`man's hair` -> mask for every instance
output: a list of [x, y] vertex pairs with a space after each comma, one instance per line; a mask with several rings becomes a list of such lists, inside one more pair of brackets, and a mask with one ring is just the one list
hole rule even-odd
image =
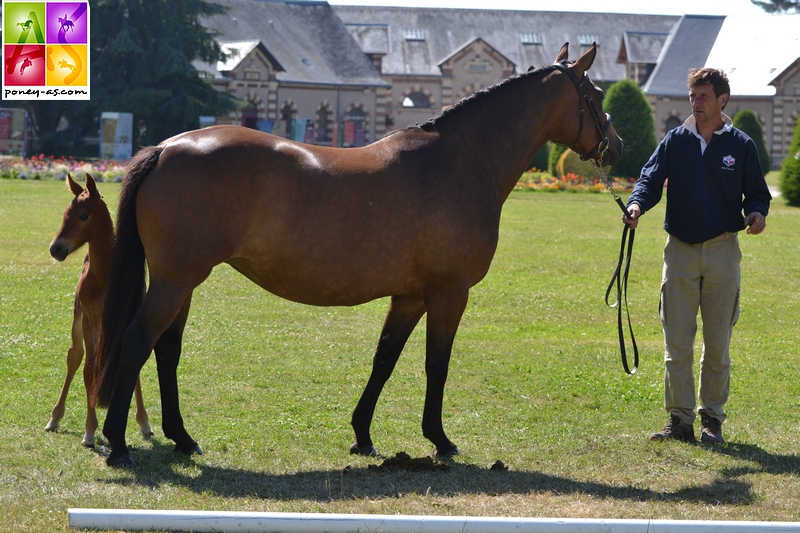
[[714, 91], [715, 97], [719, 98], [721, 95], [726, 94], [730, 97], [730, 85], [726, 73], [719, 69], [705, 67], [700, 69], [694, 68], [690, 69], [687, 83], [690, 89], [702, 85], [711, 85]]

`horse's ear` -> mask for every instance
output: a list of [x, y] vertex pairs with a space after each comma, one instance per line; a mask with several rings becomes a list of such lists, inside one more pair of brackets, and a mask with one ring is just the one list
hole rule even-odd
[[566, 62], [568, 59], [568, 50], [569, 42], [566, 42], [561, 48], [559, 53], [554, 62], [555, 63], [559, 63]]
[[100, 196], [97, 190], [95, 181], [92, 176], [88, 173], [86, 173], [86, 188], [89, 192], [89, 196]]
[[70, 190], [75, 196], [79, 196], [84, 190], [78, 183], [73, 180], [72, 176], [68, 172], [67, 177], [67, 183]]
[[585, 73], [591, 66], [596, 56], [597, 49], [596, 47], [596, 43], [593, 43], [591, 47], [576, 61], [572, 67], [579, 79], [582, 78]]

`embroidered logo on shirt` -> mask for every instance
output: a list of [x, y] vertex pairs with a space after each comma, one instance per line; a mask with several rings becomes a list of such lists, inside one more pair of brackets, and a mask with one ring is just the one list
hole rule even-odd
[[735, 165], [735, 159], [730, 155], [724, 157], [722, 161], [725, 166], [729, 168]]

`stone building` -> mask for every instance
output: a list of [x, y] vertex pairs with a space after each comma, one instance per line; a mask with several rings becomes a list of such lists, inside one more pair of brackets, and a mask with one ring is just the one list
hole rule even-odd
[[766, 141], [776, 165], [785, 157], [800, 107], [800, 46], [795, 28], [800, 26], [800, 15], [765, 16], [753, 32], [753, 22], [718, 16], [673, 16], [597, 13], [350, 6], [330, 6], [326, 1], [272, 0], [214, 0], [230, 8], [229, 13], [202, 21], [218, 33], [218, 40], [231, 55], [227, 61], [214, 65], [197, 65], [203, 76], [221, 91], [229, 91], [248, 104], [229, 117], [215, 117], [213, 121], [235, 123], [318, 144], [354, 146], [375, 141], [393, 129], [425, 121], [463, 97], [531, 67], [548, 66], [566, 41], [570, 43], [570, 57], [575, 58], [595, 42], [599, 53], [589, 74], [602, 88], [627, 77], [640, 83], [654, 110], [657, 139], [691, 114], [685, 81], [690, 67], [717, 66], [729, 72], [733, 92], [728, 114], [744, 108], [754, 110], [764, 126]]

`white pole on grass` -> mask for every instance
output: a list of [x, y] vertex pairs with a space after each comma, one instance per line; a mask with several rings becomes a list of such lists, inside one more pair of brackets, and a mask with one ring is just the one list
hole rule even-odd
[[509, 532], [542, 533], [757, 533], [800, 532], [800, 522], [690, 521], [686, 520], [609, 519], [502, 518], [486, 517], [300, 513], [130, 510], [105, 509], [68, 509], [69, 528], [77, 529], [138, 531], [157, 530], [202, 532], [253, 533], [352, 533], [356, 532], [387, 533], [505, 533]]

